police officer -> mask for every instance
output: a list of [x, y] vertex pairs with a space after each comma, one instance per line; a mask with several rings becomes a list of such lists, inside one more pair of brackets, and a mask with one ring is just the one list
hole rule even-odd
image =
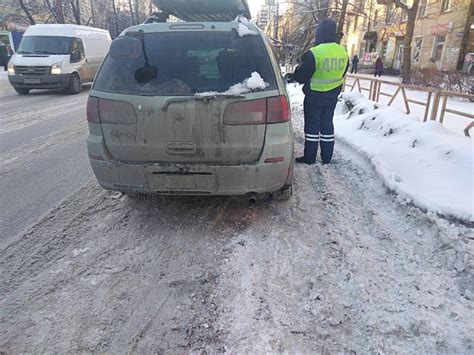
[[296, 158], [296, 163], [315, 164], [319, 144], [321, 148], [321, 157], [323, 164], [329, 164], [332, 158], [334, 146], [334, 133], [333, 118], [337, 100], [342, 88], [343, 81], [349, 65], [349, 57], [344, 47], [336, 43], [337, 39], [335, 21], [328, 19], [323, 19], [316, 29], [316, 44], [302, 56], [302, 62], [296, 69], [294, 75], [295, 80], [304, 85], [303, 90], [305, 94], [304, 106], [305, 128], [305, 141], [304, 156]]

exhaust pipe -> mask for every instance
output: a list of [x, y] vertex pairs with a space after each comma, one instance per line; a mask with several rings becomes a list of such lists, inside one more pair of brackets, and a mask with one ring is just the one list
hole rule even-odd
[[251, 193], [250, 195], [249, 193], [248, 200], [249, 204], [253, 206], [254, 205], [256, 204], [257, 200], [257, 195], [255, 193]]

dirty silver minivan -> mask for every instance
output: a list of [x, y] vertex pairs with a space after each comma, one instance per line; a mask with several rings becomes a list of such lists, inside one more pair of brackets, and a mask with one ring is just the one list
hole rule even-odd
[[[96, 177], [102, 187], [128, 194], [249, 195], [272, 193], [282, 199], [290, 198], [292, 190], [293, 168], [293, 140], [288, 97], [278, 64], [266, 37], [256, 26], [248, 22], [243, 24], [237, 20], [233, 22], [171, 23], [152, 23], [135, 26], [126, 30], [112, 44], [111, 49], [100, 70], [90, 93], [87, 106], [87, 116], [89, 128], [88, 147], [89, 159]], [[264, 86], [249, 85], [250, 76], [263, 79]]]

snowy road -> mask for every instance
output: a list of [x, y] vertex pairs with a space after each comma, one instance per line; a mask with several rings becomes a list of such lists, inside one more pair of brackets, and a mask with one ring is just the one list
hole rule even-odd
[[19, 96], [9, 84], [5, 72], [0, 72], [0, 197], [0, 246], [9, 241], [68, 196], [88, 181], [93, 176], [87, 158], [85, 142], [87, 129], [85, 117], [85, 107], [88, 91], [86, 86], [81, 94], [72, 96], [56, 91], [34, 91], [26, 96]]
[[[251, 209], [244, 200], [229, 198], [160, 197], [153, 200], [136, 200], [103, 190], [93, 180], [86, 162], [84, 108], [86, 93], [73, 97], [50, 93], [18, 98], [1, 85], [10, 112], [20, 112], [16, 121], [2, 115], [1, 137], [1, 230], [4, 236], [0, 251], [0, 353], [187, 353], [199, 351], [241, 353], [471, 353], [474, 347], [472, 253], [473, 231], [426, 214], [413, 207], [401, 204], [396, 196], [388, 193], [368, 163], [344, 144], [338, 141], [334, 165], [296, 166], [294, 198], [287, 202], [262, 201]], [[36, 219], [36, 224], [14, 238], [10, 236]], [[60, 200], [60, 204], [48, 213], [47, 208]], [[298, 131], [298, 150], [303, 135]], [[29, 114], [27, 110], [36, 110], [38, 115]]]

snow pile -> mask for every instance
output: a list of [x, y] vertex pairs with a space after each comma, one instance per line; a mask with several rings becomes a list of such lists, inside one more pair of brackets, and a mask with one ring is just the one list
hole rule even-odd
[[247, 35], [252, 35], [256, 36], [259, 34], [256, 32], [251, 30], [245, 25], [241, 23], [239, 23], [238, 28], [238, 33], [240, 37], [249, 36]]
[[196, 93], [195, 95], [199, 97], [201, 96], [204, 97], [216, 95], [216, 96], [221, 95], [239, 95], [251, 92], [253, 91], [264, 90], [269, 84], [265, 82], [258, 72], [252, 72], [250, 78], [246, 79], [241, 83], [236, 84], [232, 86], [226, 91], [221, 93], [213, 91], [209, 92]]
[[[436, 122], [421, 122], [408, 116], [396, 109], [380, 105], [366, 99], [359, 93], [342, 94], [342, 98], [336, 109], [335, 118], [335, 126], [336, 136], [362, 151], [371, 161], [389, 189], [393, 190], [408, 201], [428, 211], [470, 222], [474, 221], [473, 212], [474, 208], [473, 193], [473, 143], [471, 139], [452, 133]], [[300, 86], [289, 86], [296, 128], [302, 132], [304, 126], [302, 104], [304, 97]]]
[[234, 21], [239, 22], [238, 27], [238, 33], [240, 37], [244, 37], [250, 35], [257, 36], [258, 34], [257, 32], [250, 29], [249, 26], [251, 23], [248, 19], [243, 16], [238, 16]]
[[265, 88], [269, 85], [264, 82], [264, 81], [258, 72], [253, 72], [248, 80], [247, 78], [247, 80], [246, 84], [249, 89], [253, 91], [266, 89]]

